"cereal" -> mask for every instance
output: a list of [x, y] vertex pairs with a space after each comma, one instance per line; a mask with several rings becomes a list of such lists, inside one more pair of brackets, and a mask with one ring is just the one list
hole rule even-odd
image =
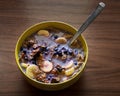
[[69, 40], [72, 36], [69, 32], [63, 31], [65, 30], [55, 29], [58, 32], [54, 32], [54, 29], [44, 29], [45, 30], [41, 30], [33, 34], [24, 40], [19, 53], [19, 61], [22, 68], [25, 72], [27, 76], [40, 82], [47, 83], [56, 83], [63, 82], [70, 79], [71, 77], [75, 75], [75, 73], [79, 71], [84, 62], [85, 58], [85, 53], [83, 49], [79, 40], [77, 40], [73, 43], [72, 47], [66, 47], [63, 45], [70, 41]]

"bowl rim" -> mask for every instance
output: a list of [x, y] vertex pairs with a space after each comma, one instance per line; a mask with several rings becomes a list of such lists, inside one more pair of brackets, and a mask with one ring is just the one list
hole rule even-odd
[[38, 25], [48, 23], [57, 23], [65, 25], [70, 27], [74, 30], [77, 31], [77, 29], [73, 26], [67, 23], [60, 21], [43, 21], [38, 23], [37, 23], [27, 28], [19, 37], [16, 44], [15, 49], [15, 58], [17, 65], [19, 69], [25, 77], [26, 77], [32, 81], [38, 83], [39, 84], [46, 85], [48, 85], [46, 86], [51, 85], [49, 86], [54, 85], [52, 86], [56, 85], [60, 85], [66, 83], [70, 81], [79, 75], [84, 69], [86, 65], [88, 58], [88, 46], [85, 39], [83, 35], [81, 35], [81, 37], [83, 40], [85, 44], [86, 48], [86, 52], [84, 53], [86, 53], [85, 57], [85, 61], [78, 72], [70, 78], [69, 79], [62, 82], [56, 83], [44, 83], [31, 78], [27, 76], [20, 65], [18, 55], [17, 48], [18, 50], [19, 43], [21, 39], [24, 35], [24, 34], [30, 30], [32, 28], [37, 26]]

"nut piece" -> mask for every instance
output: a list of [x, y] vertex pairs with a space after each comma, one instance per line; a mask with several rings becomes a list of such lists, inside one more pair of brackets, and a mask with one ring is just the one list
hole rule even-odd
[[45, 36], [49, 36], [49, 32], [46, 30], [40, 30], [39, 32], [38, 30], [38, 35]]
[[42, 71], [48, 73], [46, 72], [50, 72], [53, 68], [53, 64], [49, 61], [44, 61], [41, 67], [41, 69]]
[[63, 44], [67, 43], [67, 39], [64, 37], [58, 37], [55, 41], [56, 43]]

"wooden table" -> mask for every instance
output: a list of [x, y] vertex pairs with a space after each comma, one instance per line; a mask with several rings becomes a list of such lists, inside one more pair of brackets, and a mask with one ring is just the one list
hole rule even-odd
[[62, 21], [70, 24], [77, 28], [83, 23], [91, 12], [97, 5], [101, 0], [4, 0], [0, 0], [0, 54], [0, 96], [120, 96], [120, 0], [102, 0], [102, 1], [106, 3], [106, 7], [100, 15], [89, 27], [83, 34], [88, 44], [89, 50], [89, 56], [87, 64], [84, 73], [78, 81], [73, 85], [65, 90], [53, 92], [48, 92], [39, 90], [33, 87], [25, 81], [17, 67], [14, 55], [14, 51], [16, 43], [19, 37], [25, 29], [36, 23], [43, 21], [49, 20], [53, 20]]

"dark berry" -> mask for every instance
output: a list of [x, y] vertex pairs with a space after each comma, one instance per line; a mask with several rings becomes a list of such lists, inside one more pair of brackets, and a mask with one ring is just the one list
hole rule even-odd
[[60, 47], [60, 44], [58, 44], [57, 47]]
[[78, 54], [78, 50], [76, 48], [74, 51], [75, 56], [76, 55]]
[[63, 69], [60, 65], [58, 65], [55, 67], [59, 73], [61, 73]]
[[62, 51], [65, 52], [63, 53], [67, 55], [68, 51], [66, 50]]
[[49, 48], [47, 46], [45, 51], [49, 51]]
[[51, 59], [49, 59], [47, 60], [51, 62]]
[[44, 52], [45, 55], [48, 55], [48, 52]]
[[51, 80], [51, 78], [49, 77], [46, 79]]
[[34, 55], [34, 59], [36, 59], [40, 56], [40, 52], [38, 52]]
[[46, 51], [47, 47], [40, 47], [40, 51], [42, 54]]
[[21, 52], [23, 49], [23, 47], [21, 47], [20, 50]]
[[35, 60], [31, 60], [32, 65], [33, 64], [36, 64], [36, 61]]
[[55, 49], [54, 47], [54, 51], [58, 51], [58, 50], [57, 46]]
[[23, 49], [23, 53], [26, 54], [28, 52], [24, 50]]
[[62, 73], [60, 72], [62, 72], [62, 68], [60, 67], [55, 68], [59, 71], [58, 72]]
[[27, 53], [27, 49], [25, 48], [23, 48], [22, 51], [25, 55]]
[[48, 80], [50, 80], [55, 76], [53, 74], [49, 74], [47, 77]]
[[66, 48], [64, 47], [62, 47], [62, 50], [66, 50]]
[[63, 52], [59, 51], [56, 53], [60, 56], [62, 56], [62, 53]]
[[54, 52], [53, 56], [55, 56], [59, 53], [56, 52]]
[[71, 50], [69, 50], [68, 53], [69, 55], [73, 55], [73, 51]]
[[77, 65], [79, 63], [75, 62], [74, 61], [74, 65]]
[[54, 35], [54, 39], [57, 39], [59, 37], [56, 35]]

